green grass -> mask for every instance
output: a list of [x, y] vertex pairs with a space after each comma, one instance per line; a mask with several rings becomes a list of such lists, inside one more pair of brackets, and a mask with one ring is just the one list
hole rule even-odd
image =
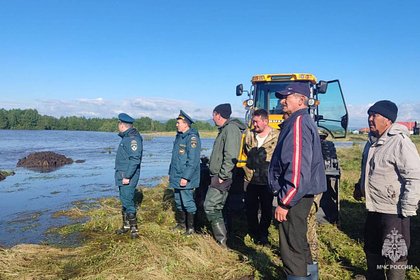
[[1, 170], [0, 171], [0, 181], [5, 179], [8, 176], [14, 175], [15, 173], [13, 171]]
[[[234, 217], [235, 222], [230, 241], [231, 250], [224, 250], [215, 243], [211, 235], [206, 232], [187, 237], [169, 230], [175, 225], [171, 192], [166, 189], [167, 181], [163, 181], [161, 185], [154, 188], [142, 188], [138, 198], [143, 198], [138, 214], [140, 238], [132, 241], [128, 235], [118, 236], [113, 233], [120, 225], [120, 205], [118, 199], [108, 198], [93, 202], [89, 200], [74, 204], [73, 208], [66, 211], [57, 212], [54, 217], [65, 216], [75, 221], [88, 217], [88, 221], [82, 223], [78, 222], [53, 230], [64, 238], [75, 236], [84, 241], [83, 245], [74, 248], [40, 245], [20, 245], [10, 249], [0, 249], [0, 279], [195, 279], [285, 279], [278, 253], [278, 233], [273, 224], [270, 229], [270, 240], [273, 247], [264, 247], [254, 244], [245, 233], [244, 216], [240, 213]], [[364, 203], [354, 200], [352, 196], [353, 187], [359, 177], [360, 171], [361, 147], [357, 145], [350, 148], [339, 149], [338, 153], [342, 170], [340, 189], [341, 206], [339, 227], [324, 223], [318, 227], [320, 258], [320, 279], [352, 279], [358, 274], [364, 274], [367, 266], [363, 249], [363, 230], [366, 213]], [[407, 273], [407, 279], [420, 279], [420, 242], [417, 237], [420, 230], [420, 220], [417, 216], [412, 219], [412, 240], [409, 263], [415, 267]], [[420, 143], [420, 138], [412, 137], [418, 148]]]

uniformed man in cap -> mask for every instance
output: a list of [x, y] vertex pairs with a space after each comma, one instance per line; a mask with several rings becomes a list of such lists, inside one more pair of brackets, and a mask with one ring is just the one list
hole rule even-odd
[[172, 157], [169, 169], [169, 186], [174, 189], [174, 193], [176, 210], [175, 214], [176, 222], [175, 230], [185, 231], [184, 234], [189, 235], [194, 233], [194, 216], [197, 210], [194, 198], [194, 189], [199, 187], [200, 179], [200, 157], [201, 143], [198, 131], [191, 127], [193, 120], [185, 112], [181, 110], [176, 122], [177, 133], [172, 152]]
[[131, 232], [131, 238], [138, 238], [138, 233], [136, 213], [135, 193], [140, 174], [140, 167], [142, 158], [143, 144], [142, 138], [137, 129], [133, 127], [134, 119], [125, 113], [122, 113], [118, 115], [119, 122], [118, 123], [119, 136], [122, 138], [118, 148], [115, 163], [115, 180], [116, 184], [119, 188], [119, 194], [122, 205], [122, 218], [123, 224], [121, 228], [116, 231], [117, 234], [123, 234], [129, 231]]

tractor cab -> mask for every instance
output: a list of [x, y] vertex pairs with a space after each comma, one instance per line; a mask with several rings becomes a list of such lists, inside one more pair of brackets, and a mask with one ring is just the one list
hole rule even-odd
[[[321, 132], [326, 134], [320, 137], [326, 137], [327, 133], [334, 138], [342, 138], [346, 137], [348, 121], [348, 114], [340, 84], [338, 80], [326, 81], [317, 81], [314, 75], [306, 73], [293, 73], [289, 74], [265, 74], [253, 76], [251, 80], [252, 85], [249, 91], [243, 89], [242, 83], [236, 86], [236, 95], [241, 96], [245, 92], [248, 97], [243, 103], [246, 110], [245, 117], [246, 122], [251, 128], [251, 119], [253, 111], [257, 109], [265, 109], [269, 114], [269, 125], [277, 130], [285, 117], [280, 102], [275, 93], [284, 89], [294, 83], [302, 83], [308, 87], [311, 93], [308, 102], [308, 109], [311, 116]], [[321, 141], [327, 179], [328, 189], [323, 195], [319, 204], [318, 219], [334, 223], [339, 223], [339, 195], [340, 169], [336, 154], [334, 143], [330, 141]], [[238, 158], [237, 167], [243, 167], [246, 163], [246, 155], [242, 152]]]
[[297, 73], [291, 74], [266, 74], [253, 76], [251, 81], [252, 85], [249, 91], [244, 90], [241, 83], [236, 88], [236, 95], [241, 96], [245, 91], [249, 98], [243, 102], [246, 109], [246, 122], [249, 123], [252, 112], [256, 109], [264, 109], [268, 111], [269, 115], [270, 126], [277, 129], [284, 119], [284, 115], [280, 101], [275, 95], [275, 91], [281, 91], [293, 83], [304, 83], [311, 89], [311, 97], [309, 100], [309, 110], [311, 115], [318, 126], [326, 131], [334, 138], [344, 138], [346, 135], [348, 120], [348, 115], [340, 84], [338, 80], [326, 81], [317, 82], [316, 78], [313, 74]]

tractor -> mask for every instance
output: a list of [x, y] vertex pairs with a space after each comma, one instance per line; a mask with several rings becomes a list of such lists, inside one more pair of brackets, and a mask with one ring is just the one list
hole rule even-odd
[[[322, 132], [320, 134], [327, 178], [328, 190], [323, 194], [319, 204], [318, 219], [332, 223], [337, 224], [339, 220], [339, 191], [340, 169], [336, 154], [335, 147], [333, 143], [324, 139], [329, 133], [334, 139], [346, 137], [348, 121], [348, 114], [341, 88], [339, 80], [325, 81], [317, 81], [314, 75], [306, 73], [291, 73], [287, 74], [265, 74], [253, 76], [251, 80], [252, 85], [249, 91], [244, 89], [242, 84], [236, 85], [236, 95], [241, 96], [246, 92], [247, 98], [243, 103], [246, 110], [245, 117], [245, 122], [251, 127], [251, 122], [252, 112], [257, 109], [265, 109], [269, 114], [269, 125], [277, 130], [284, 119], [284, 115], [280, 101], [275, 95], [275, 92], [283, 90], [291, 84], [297, 82], [306, 84], [310, 89], [311, 95], [308, 102], [309, 112], [314, 121]], [[242, 153], [238, 160], [237, 167], [241, 167], [245, 165], [246, 161], [246, 156]]]

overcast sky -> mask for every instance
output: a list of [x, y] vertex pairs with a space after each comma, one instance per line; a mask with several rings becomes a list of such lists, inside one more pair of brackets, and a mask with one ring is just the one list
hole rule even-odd
[[235, 96], [235, 87], [239, 82], [249, 89], [251, 75], [265, 73], [309, 72], [324, 80], [339, 79], [348, 105], [351, 127], [366, 126], [367, 108], [376, 101], [386, 99], [394, 101], [400, 108], [399, 121], [420, 120], [420, 92], [417, 80], [420, 70], [420, 31], [418, 17], [420, 13], [420, 0], [397, 1], [278, 1], [189, 1], [73, 0], [59, 1], [0, 0], [0, 108], [36, 108], [40, 114], [59, 116], [113, 117], [124, 111], [135, 117], [149, 116], [154, 119], [164, 120], [175, 117], [181, 108], [195, 119], [209, 119], [213, 108], [218, 104], [228, 102], [232, 104], [235, 116], [240, 117], [245, 114], [241, 104], [244, 98]]

